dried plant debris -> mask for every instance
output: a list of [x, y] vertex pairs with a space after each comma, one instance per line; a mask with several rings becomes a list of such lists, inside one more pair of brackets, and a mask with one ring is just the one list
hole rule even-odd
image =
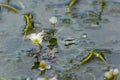
[[61, 20], [61, 24], [71, 24], [72, 22], [73, 21], [69, 18], [62, 18]]
[[62, 74], [60, 78], [60, 80], [79, 80], [76, 78], [78, 78], [76, 74], [75, 76], [75, 74], [70, 72], [70, 73], [65, 72], [63, 73]]
[[66, 46], [70, 46], [74, 44], [76, 45], [77, 43], [75, 39], [71, 38], [68, 38], [64, 40], [64, 45]]
[[22, 51], [27, 53], [26, 54], [26, 55], [31, 57], [36, 54], [39, 54], [41, 52], [39, 50], [33, 49], [29, 49], [31, 50]]

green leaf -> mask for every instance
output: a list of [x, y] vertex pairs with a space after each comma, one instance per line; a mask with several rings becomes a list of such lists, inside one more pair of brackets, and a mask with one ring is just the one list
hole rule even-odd
[[32, 69], [38, 69], [39, 67], [40, 62], [34, 62], [34, 66], [33, 64]]
[[57, 39], [55, 38], [51, 38], [49, 42], [48, 47], [51, 49], [56, 46], [57, 46]]

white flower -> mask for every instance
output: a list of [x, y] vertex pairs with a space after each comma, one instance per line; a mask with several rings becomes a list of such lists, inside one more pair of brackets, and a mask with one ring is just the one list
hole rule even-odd
[[44, 78], [46, 77], [42, 78], [37, 78], [37, 80], [58, 80], [57, 77], [58, 76], [55, 76], [51, 78]]
[[40, 62], [39, 67], [40, 71], [44, 71], [46, 69], [50, 69], [51, 67], [49, 64], [48, 66], [44, 60], [43, 60], [41, 61]]
[[119, 74], [119, 70], [116, 68], [114, 69], [113, 70], [113, 75], [116, 76]]
[[104, 78], [108, 80], [113, 78], [113, 74], [111, 70], [106, 72], [105, 72], [104, 76], [106, 77]]
[[120, 71], [116, 68], [114, 69], [110, 69], [109, 71], [105, 72], [105, 74], [104, 75], [106, 80], [110, 80], [114, 79], [115, 76], [118, 76], [119, 72]]
[[47, 78], [37, 78], [37, 80], [50, 80]]
[[55, 17], [51, 17], [49, 20], [52, 24], [56, 24], [57, 22], [57, 18]]
[[52, 80], [59, 80], [57, 78], [59, 77], [56, 75], [53, 77], [49, 79]]
[[43, 34], [45, 33], [41, 32], [40, 33], [36, 34], [38, 33], [31, 33], [33, 34], [29, 35], [29, 39], [32, 40], [33, 43], [37, 44], [41, 44], [43, 39]]

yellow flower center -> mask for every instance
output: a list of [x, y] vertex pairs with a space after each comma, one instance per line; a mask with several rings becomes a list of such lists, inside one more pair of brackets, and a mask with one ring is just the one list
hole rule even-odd
[[50, 80], [48, 78], [44, 78], [41, 80]]
[[45, 69], [47, 65], [46, 65], [45, 61], [41, 61], [39, 66], [44, 69], [44, 67]]
[[112, 71], [108, 72], [106, 78], [109, 80], [110, 78], [110, 80], [114, 77], [112, 72], [110, 72]]
[[39, 40], [36, 36], [34, 39], [33, 37], [33, 42], [37, 44], [39, 43]]

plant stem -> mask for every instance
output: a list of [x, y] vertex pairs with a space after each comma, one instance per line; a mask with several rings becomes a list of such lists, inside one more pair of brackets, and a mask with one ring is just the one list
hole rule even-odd
[[51, 34], [52, 32], [52, 37], [54, 37], [55, 32], [55, 28], [56, 24], [52, 24], [52, 30]]
[[0, 2], [0, 6], [2, 6], [10, 9], [17, 13], [21, 13], [19, 12], [21, 11], [16, 8], [10, 5], [6, 4]]
[[40, 44], [38, 44], [40, 52], [42, 49], [42, 45]]
[[101, 9], [100, 10], [98, 19], [101, 20], [102, 20], [101, 16], [102, 18], [102, 14], [106, 4], [105, 0], [101, 0], [100, 5], [101, 5]]
[[56, 30], [55, 29], [56, 24], [52, 24], [52, 30]]

